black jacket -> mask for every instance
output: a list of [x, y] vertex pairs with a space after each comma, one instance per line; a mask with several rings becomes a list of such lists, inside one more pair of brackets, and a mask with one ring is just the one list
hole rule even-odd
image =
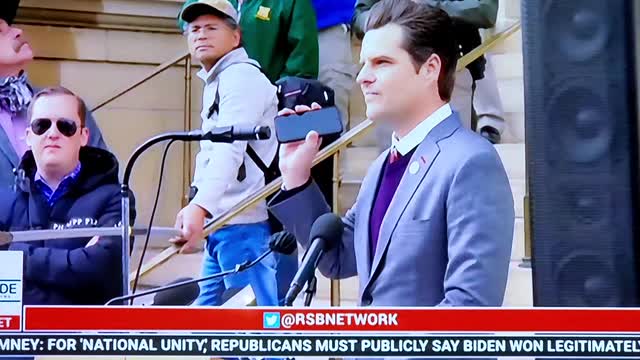
[[[118, 226], [121, 221], [120, 185], [118, 178], [118, 162], [110, 152], [97, 148], [83, 147], [80, 152], [81, 170], [75, 181], [61, 198], [50, 207], [46, 198], [34, 183], [36, 167], [32, 152], [28, 151], [22, 159], [20, 166], [25, 172], [26, 181], [13, 192], [0, 193], [0, 202], [5, 205], [0, 210], [0, 230], [19, 231], [23, 230]], [[100, 238], [96, 245], [85, 247], [91, 238], [48, 240], [34, 242], [10, 243], [8, 250], [22, 251], [25, 256], [23, 303], [30, 304], [63, 305], [67, 304], [82, 305], [103, 304], [111, 298], [120, 295], [122, 291], [121, 240], [118, 236]], [[135, 218], [135, 212], [132, 208], [131, 215]]]

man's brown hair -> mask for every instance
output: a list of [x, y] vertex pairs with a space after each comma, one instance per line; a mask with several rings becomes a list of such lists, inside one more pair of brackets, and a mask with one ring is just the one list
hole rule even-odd
[[403, 41], [402, 48], [409, 52], [417, 72], [432, 54], [437, 54], [441, 61], [441, 68], [438, 80], [438, 90], [440, 97], [443, 101], [449, 101], [453, 92], [458, 55], [453, 22], [446, 12], [426, 4], [417, 3], [411, 0], [381, 0], [371, 8], [365, 31], [377, 29], [389, 24], [395, 24], [401, 27], [403, 31]]
[[30, 103], [28, 111], [28, 116], [30, 120], [32, 113], [33, 107], [36, 102], [39, 98], [47, 96], [66, 95], [74, 97], [76, 99], [78, 116], [79, 116], [81, 126], [84, 127], [85, 126], [87, 109], [85, 104], [81, 98], [74, 93], [68, 89], [62, 86], [58, 86], [54, 87], [50, 87], [43, 89], [36, 93]]

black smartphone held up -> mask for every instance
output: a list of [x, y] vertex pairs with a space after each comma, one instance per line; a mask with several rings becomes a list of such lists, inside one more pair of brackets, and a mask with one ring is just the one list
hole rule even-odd
[[340, 113], [336, 107], [321, 108], [323, 109], [309, 111], [301, 114], [295, 114], [275, 117], [275, 125], [276, 137], [280, 143], [287, 143], [304, 140], [310, 131], [316, 131], [321, 137], [326, 136], [342, 134], [343, 128]]

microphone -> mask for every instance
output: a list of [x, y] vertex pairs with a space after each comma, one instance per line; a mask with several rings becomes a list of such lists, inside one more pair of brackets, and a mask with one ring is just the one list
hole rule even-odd
[[196, 283], [188, 282], [194, 279], [190, 278], [180, 278], [168, 284], [169, 285], [185, 282], [187, 283], [181, 286], [163, 291], [157, 292], [153, 299], [152, 306], [184, 306], [191, 305], [199, 295], [200, 289]]
[[285, 297], [285, 306], [291, 306], [305, 284], [313, 277], [319, 261], [324, 253], [334, 247], [336, 242], [342, 235], [344, 226], [340, 217], [332, 213], [327, 213], [320, 216], [313, 224], [310, 231], [311, 244], [308, 249]]
[[157, 298], [162, 302], [166, 301], [171, 302], [185, 301], [196, 292], [194, 299], [199, 295], [199, 288], [196, 284], [199, 282], [238, 273], [254, 266], [267, 256], [273, 252], [289, 255], [296, 249], [296, 239], [290, 232], [282, 231], [271, 235], [269, 242], [269, 249], [253, 261], [246, 261], [240, 264], [237, 264], [233, 270], [229, 270], [194, 279], [177, 280], [167, 285], [146, 291], [113, 298], [105, 304], [107, 306], [115, 303], [128, 301], [140, 297], [156, 293], [159, 295], [160, 293], [187, 286], [195, 285], [195, 287], [175, 290], [166, 295], [159, 296], [154, 297], [154, 305], [163, 305], [155, 302]]
[[176, 140], [187, 141], [198, 141], [205, 140], [222, 143], [231, 143], [235, 141], [265, 140], [271, 138], [271, 129], [267, 126], [256, 126], [252, 128], [246, 128], [230, 126], [225, 127], [215, 127], [210, 131], [205, 133], [201, 130], [196, 130], [188, 132], [179, 133], [173, 133], [171, 138]]

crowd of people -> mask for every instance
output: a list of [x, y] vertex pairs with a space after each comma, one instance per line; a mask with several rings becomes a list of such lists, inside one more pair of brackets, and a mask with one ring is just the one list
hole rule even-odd
[[[501, 305], [506, 283], [513, 230], [513, 201], [505, 171], [492, 145], [500, 141], [504, 121], [491, 63], [481, 57], [456, 74], [456, 61], [481, 43], [481, 30], [495, 26], [499, 0], [272, 0], [186, 0], [176, 19], [199, 71], [203, 86], [202, 131], [218, 126], [273, 125], [276, 116], [317, 110], [318, 103], [301, 103], [293, 108], [282, 108], [279, 86], [291, 79], [315, 79], [332, 89], [335, 103], [348, 129], [350, 92], [357, 82], [364, 94], [367, 117], [377, 123], [380, 154], [365, 178], [355, 204], [343, 219], [345, 232], [339, 244], [324, 256], [319, 269], [330, 278], [360, 277], [360, 305], [464, 306]], [[120, 226], [118, 161], [109, 151], [96, 122], [80, 97], [64, 87], [33, 88], [24, 70], [34, 55], [21, 30], [13, 24], [19, 0], [3, 0], [0, 8], [0, 200], [6, 205], [0, 212], [0, 231]], [[196, 158], [190, 201], [175, 217], [181, 235], [169, 241], [180, 245], [183, 253], [198, 251], [206, 220], [216, 218], [265, 184], [264, 165], [278, 161], [284, 187], [274, 198], [244, 212], [206, 238], [202, 275], [228, 270], [263, 253], [273, 230], [269, 210], [306, 248], [311, 224], [321, 215], [331, 210], [310, 165], [323, 141], [312, 131], [303, 142], [279, 145], [275, 137], [266, 141], [239, 141], [229, 144], [202, 142]], [[121, 240], [116, 236], [13, 243], [0, 250], [23, 251], [25, 258], [24, 304], [102, 304], [121, 293]], [[269, 255], [256, 267], [231, 277], [203, 282], [195, 305], [221, 305], [224, 291], [251, 286], [259, 306], [279, 306], [298, 266], [298, 256]], [[351, 34], [362, 39], [359, 72], [353, 60]], [[478, 182], [487, 188], [476, 192]]]

